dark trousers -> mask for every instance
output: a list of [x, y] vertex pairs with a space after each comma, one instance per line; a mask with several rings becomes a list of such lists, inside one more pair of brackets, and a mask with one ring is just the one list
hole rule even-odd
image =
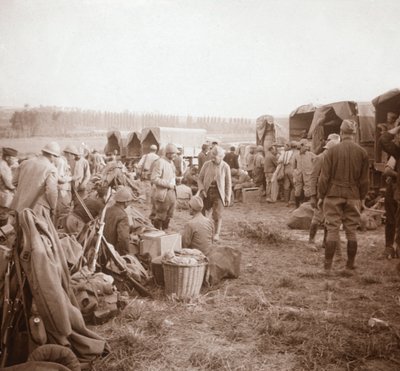
[[397, 215], [398, 207], [398, 203], [394, 199], [394, 189], [396, 185], [392, 183], [388, 183], [386, 188], [385, 199], [384, 203], [386, 216], [385, 233], [385, 246], [389, 247], [393, 246], [395, 238], [396, 230], [397, 228], [397, 235], [400, 236], [400, 215]]

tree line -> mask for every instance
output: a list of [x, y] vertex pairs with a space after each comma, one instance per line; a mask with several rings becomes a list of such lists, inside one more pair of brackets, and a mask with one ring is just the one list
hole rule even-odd
[[255, 128], [255, 120], [239, 117], [230, 117], [230, 118], [210, 116], [197, 117], [193, 116], [183, 116], [153, 113], [140, 113], [127, 111], [121, 112], [116, 112], [89, 110], [85, 110], [77, 108], [62, 109], [55, 107], [30, 107], [26, 105], [24, 109], [15, 111], [9, 120], [11, 124], [11, 136], [20, 137], [43, 136], [70, 136], [77, 133], [90, 132], [94, 133], [99, 130], [141, 131], [142, 128], [154, 126], [159, 126], [193, 128], [201, 128], [206, 129], [209, 133], [226, 132], [226, 131], [240, 133], [254, 132]]

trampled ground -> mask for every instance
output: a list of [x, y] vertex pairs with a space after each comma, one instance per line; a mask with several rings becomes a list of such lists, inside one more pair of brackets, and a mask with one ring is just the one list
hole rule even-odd
[[[218, 242], [242, 250], [241, 277], [235, 280], [226, 280], [217, 287], [202, 291], [202, 295], [196, 303], [188, 304], [167, 301], [161, 289], [154, 289], [156, 300], [133, 298], [129, 305], [116, 319], [94, 329], [107, 338], [112, 348], [112, 353], [95, 364], [95, 370], [204, 370], [393, 370], [400, 369], [400, 317], [399, 273], [396, 268], [398, 260], [377, 260], [383, 249], [384, 233], [382, 225], [377, 231], [360, 233], [360, 244], [356, 271], [352, 276], [343, 271], [345, 259], [334, 262], [334, 274], [328, 278], [322, 272], [323, 250], [313, 251], [307, 243], [308, 232], [289, 230], [285, 223], [290, 209], [279, 203], [273, 204], [237, 204], [225, 210], [222, 241]], [[189, 217], [186, 211], [178, 211], [171, 227], [178, 232]], [[389, 327], [370, 327], [367, 322], [372, 316], [389, 322]], [[320, 242], [323, 234], [320, 230], [318, 237]]]

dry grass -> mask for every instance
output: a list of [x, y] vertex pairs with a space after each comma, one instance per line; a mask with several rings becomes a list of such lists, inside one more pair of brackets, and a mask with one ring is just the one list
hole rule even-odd
[[[95, 363], [95, 370], [330, 370], [394, 370], [400, 368], [399, 317], [400, 302], [398, 291], [399, 276], [395, 267], [396, 261], [376, 261], [380, 252], [370, 246], [382, 239], [383, 230], [361, 234], [360, 239], [360, 252], [357, 257], [357, 270], [350, 275], [344, 274], [345, 259], [335, 261], [332, 275], [328, 278], [322, 271], [323, 251], [313, 252], [307, 247], [307, 232], [293, 234], [282, 226], [286, 217], [284, 207], [265, 210], [268, 206], [259, 206], [250, 211], [242, 204], [225, 211], [222, 243], [242, 250], [242, 270], [240, 279], [225, 281], [217, 287], [203, 291], [196, 303], [186, 304], [167, 301], [160, 289], [153, 289], [155, 300], [134, 299], [118, 318], [95, 329], [108, 339], [113, 350], [109, 356]], [[367, 321], [372, 316], [390, 322], [388, 328], [370, 328]], [[179, 231], [187, 218], [186, 212], [178, 212], [173, 227]], [[240, 222], [244, 214], [247, 222]]]

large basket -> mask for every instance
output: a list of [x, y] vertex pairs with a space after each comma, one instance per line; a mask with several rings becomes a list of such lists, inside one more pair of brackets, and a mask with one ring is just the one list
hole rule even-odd
[[177, 299], [182, 300], [195, 299], [199, 294], [204, 278], [207, 265], [207, 262], [199, 263], [196, 265], [177, 265], [166, 262], [163, 263], [165, 290], [166, 295], [175, 297]]

